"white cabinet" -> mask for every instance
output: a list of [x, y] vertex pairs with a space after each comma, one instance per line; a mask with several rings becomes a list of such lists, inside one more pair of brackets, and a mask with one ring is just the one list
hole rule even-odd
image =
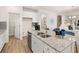
[[45, 44], [44, 45], [44, 53], [56, 53], [56, 50], [55, 50], [49, 46]]
[[70, 52], [71, 54], [72, 50], [70, 45], [69, 47], [68, 47], [63, 51], [61, 52], [64, 53], [69, 53]]
[[75, 44], [76, 43], [73, 43], [66, 48], [65, 49], [65, 50], [61, 52], [63, 53], [74, 53], [75, 49], [74, 51], [75, 47], [74, 48]]
[[43, 42], [39, 39], [33, 35], [32, 36], [32, 51], [35, 53], [56, 53], [56, 52], [53, 48], [49, 47], [46, 43]]
[[[40, 40], [42, 39], [35, 37], [37, 36], [32, 35], [32, 42], [31, 40], [32, 46], [31, 44], [32, 48], [32, 51], [35, 53], [58, 53], [60, 52], [54, 49], [54, 48], [50, 46], [46, 43], [42, 41]], [[74, 43], [72, 44], [71, 45], [67, 47], [61, 52], [59, 53], [71, 53], [72, 52], [73, 54], [74, 50]]]
[[0, 37], [0, 51], [1, 51], [6, 41], [6, 32], [5, 32], [1, 34]]
[[4, 38], [2, 34], [0, 37], [0, 52], [3, 47], [4, 45]]
[[33, 35], [32, 36], [32, 51], [35, 53], [42, 53], [43, 51], [43, 49], [44, 43], [37, 38]]
[[3, 43], [3, 38], [1, 34], [0, 39], [0, 51], [2, 49]]
[[31, 18], [32, 18], [32, 22], [38, 22], [38, 13], [36, 12], [24, 11], [22, 15], [22, 17]]

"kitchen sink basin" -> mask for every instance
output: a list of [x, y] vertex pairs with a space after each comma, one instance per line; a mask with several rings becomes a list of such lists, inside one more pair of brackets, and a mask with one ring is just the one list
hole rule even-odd
[[47, 34], [45, 35], [41, 35], [42, 38], [46, 38], [51, 37], [51, 36]]
[[43, 33], [44, 32], [39, 32], [36, 34], [43, 38], [47, 38], [52, 36], [51, 35]]
[[37, 35], [43, 35], [45, 33], [41, 32], [38, 32]]

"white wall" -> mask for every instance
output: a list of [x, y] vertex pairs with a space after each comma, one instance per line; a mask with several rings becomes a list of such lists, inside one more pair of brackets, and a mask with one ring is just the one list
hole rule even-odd
[[9, 34], [10, 36], [15, 35], [15, 19], [16, 21], [14, 14], [10, 13], [9, 16]]
[[23, 33], [22, 31], [23, 35], [22, 33], [23, 36], [27, 36], [28, 32], [27, 34], [28, 30], [32, 30], [32, 19], [30, 18], [23, 18], [23, 29], [22, 27]]
[[0, 21], [8, 21], [6, 20], [7, 18], [7, 12], [5, 11], [7, 11], [6, 7], [0, 7]]
[[[19, 7], [15, 6], [10, 6], [6, 7], [8, 13], [20, 13], [20, 21], [19, 19], [20, 23], [20, 38], [21, 40], [23, 35], [22, 34], [23, 30], [21, 29], [23, 28], [22, 23], [22, 17], [26, 17], [33, 18], [32, 22], [33, 20], [33, 22], [37, 22], [37, 13], [35, 12], [24, 11], [24, 13], [22, 7], [18, 6]], [[18, 34], [18, 33], [19, 32], [15, 33]], [[17, 30], [18, 30], [18, 29], [17, 28]]]
[[[44, 14], [48, 15], [47, 16], [47, 27], [51, 29], [53, 29], [57, 27], [57, 14], [56, 13], [44, 10], [38, 10], [38, 12], [32, 11], [26, 11], [28, 10], [24, 11], [23, 10], [22, 17], [32, 18], [32, 22], [39, 22], [40, 26], [41, 25], [42, 19], [41, 15]], [[51, 18], [53, 21], [54, 22], [51, 22]], [[23, 29], [22, 32], [24, 31]], [[22, 22], [23, 22], [23, 21], [22, 20]], [[23, 34], [22, 35], [23, 37]]]
[[65, 24], [65, 20], [67, 19], [64, 14], [61, 13], [60, 15], [62, 16], [62, 25], [61, 23], [60, 29], [63, 29], [68, 30], [67, 24]]
[[0, 21], [3, 22], [1, 21], [7, 22], [6, 35], [5, 39], [6, 37], [6, 42], [8, 42], [8, 38], [9, 40], [8, 35], [8, 16], [6, 15], [8, 15], [6, 11], [7, 11], [6, 7], [0, 6]]
[[75, 9], [75, 10], [68, 11], [63, 13], [65, 15], [79, 15], [79, 9]]
[[16, 38], [20, 38], [20, 14], [16, 13], [9, 13], [9, 34], [11, 37], [13, 34]]
[[67, 20], [67, 17], [65, 16], [71, 16], [78, 15], [79, 17], [79, 8], [75, 9], [74, 9], [61, 13], [62, 17], [62, 25], [63, 25], [62, 28], [68, 30], [67, 26], [66, 28], [67, 24], [63, 24], [65, 23], [65, 20]]
[[[56, 13], [52, 11], [53, 12], [44, 10], [39, 10], [38, 15], [39, 22], [42, 27], [41, 23], [42, 21], [42, 14], [46, 14], [47, 18], [47, 27], [51, 29], [53, 29], [57, 27], [57, 14]], [[52, 19], [52, 20], [51, 21], [51, 19]]]
[[[20, 22], [20, 28], [19, 29], [20, 29], [20, 31], [18, 31], [18, 29], [15, 30], [17, 31], [16, 35], [19, 35], [19, 32], [20, 32], [20, 39], [22, 39], [22, 23], [21, 23], [22, 22], [22, 17], [21, 17], [21, 14], [22, 14], [23, 10], [21, 6], [8, 6], [6, 8], [7, 9], [7, 13], [17, 13], [20, 14], [20, 18], [18, 20]], [[19, 23], [17, 23], [19, 25]], [[8, 18], [10, 18], [8, 17]], [[17, 27], [18, 28], [18, 27]], [[18, 37], [19, 37], [19, 36]]]
[[[20, 39], [22, 39], [22, 17], [32, 17], [33, 18], [33, 22], [39, 22], [40, 25], [41, 23], [41, 19], [42, 21], [41, 16], [43, 13], [47, 14], [47, 27], [51, 29], [56, 28], [57, 24], [57, 14], [55, 12], [51, 11], [41, 10], [43, 9], [38, 10], [38, 12], [28, 12], [30, 11], [26, 12], [23, 12], [23, 11], [22, 7], [18, 6], [10, 6], [6, 7], [0, 7], [0, 16], [2, 17], [0, 17], [2, 20], [5, 19], [7, 20], [7, 23], [9, 18], [8, 15], [8, 13], [20, 13]], [[7, 33], [8, 31], [7, 36], [9, 32], [8, 33], [9, 28], [7, 26]], [[52, 23], [51, 20], [51, 19], [53, 19]], [[6, 24], [9, 25], [8, 23]]]
[[20, 39], [20, 14], [15, 14], [15, 37]]
[[23, 11], [22, 6], [6, 6], [7, 12], [19, 13], [22, 13]]
[[[37, 16], [37, 12], [31, 11], [26, 11], [28, 10], [24, 11], [23, 11], [22, 15], [22, 31], [21, 35], [22, 33], [22, 37], [25, 36], [27, 36], [27, 32], [30, 28], [31, 29], [32, 22], [38, 22]], [[23, 18], [27, 18], [25, 19], [23, 19]], [[25, 20], [25, 22], [24, 21], [23, 20]], [[23, 23], [25, 23], [26, 22], [26, 24]], [[26, 25], [26, 26], [25, 27], [25, 25]], [[29, 27], [28, 28], [28, 26], [29, 26]]]
[[[22, 10], [23, 12], [22, 7], [18, 6], [0, 6], [0, 21], [6, 21], [7, 23], [7, 36], [6, 40], [8, 43], [9, 37], [9, 26], [8, 28], [9, 24], [9, 14], [7, 14], [11, 12], [12, 13], [18, 13], [22, 14]], [[21, 16], [20, 18], [20, 23], [21, 23]], [[21, 34], [21, 32], [22, 30], [20, 30], [20, 36]], [[21, 27], [19, 28], [21, 29]], [[20, 37], [21, 39], [21, 35]], [[21, 24], [20, 24], [20, 25], [21, 25]]]

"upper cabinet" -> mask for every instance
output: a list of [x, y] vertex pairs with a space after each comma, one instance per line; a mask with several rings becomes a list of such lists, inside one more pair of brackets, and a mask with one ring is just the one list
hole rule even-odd
[[31, 18], [32, 18], [32, 22], [38, 22], [38, 11], [39, 10], [28, 7], [23, 7], [23, 10], [22, 17]]
[[38, 20], [37, 16], [38, 16], [36, 12], [34, 12], [24, 11], [22, 15], [22, 17], [31, 18], [32, 18], [32, 22], [38, 22]]

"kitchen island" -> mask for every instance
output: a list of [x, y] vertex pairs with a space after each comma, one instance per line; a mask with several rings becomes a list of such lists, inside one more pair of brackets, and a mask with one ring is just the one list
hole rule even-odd
[[62, 39], [55, 36], [55, 33], [52, 31], [48, 31], [47, 35], [48, 33], [50, 36], [51, 37], [46, 37], [46, 38], [39, 36], [38, 33], [42, 32], [43, 34], [43, 31], [39, 31], [31, 30], [32, 31], [28, 31], [32, 34], [31, 41], [31, 45], [32, 47], [31, 48], [34, 53], [74, 53], [75, 41], [70, 37], [72, 36], [67, 36]]
[[6, 43], [6, 38], [7, 38], [6, 34], [6, 30], [4, 29], [0, 29], [0, 53], [2, 49], [3, 48], [5, 43]]

